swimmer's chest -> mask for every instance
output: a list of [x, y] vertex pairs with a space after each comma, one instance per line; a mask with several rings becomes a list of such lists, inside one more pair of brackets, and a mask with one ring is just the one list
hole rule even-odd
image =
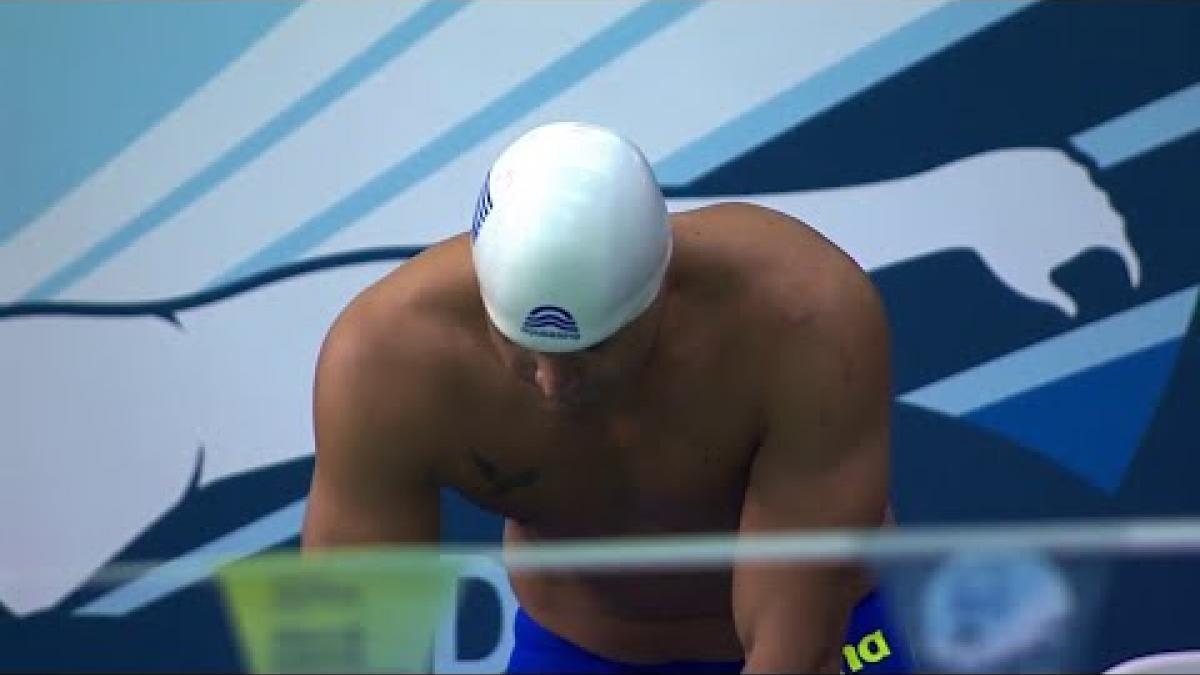
[[687, 416], [645, 414], [588, 425], [505, 425], [467, 445], [453, 464], [451, 484], [480, 506], [515, 521], [525, 529], [546, 537], [587, 537], [736, 530], [749, 467], [755, 447], [754, 427], [728, 409]]

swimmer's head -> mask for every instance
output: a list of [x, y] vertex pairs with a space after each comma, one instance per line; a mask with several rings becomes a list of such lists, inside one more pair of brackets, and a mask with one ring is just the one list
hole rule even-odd
[[584, 361], [589, 349], [607, 342], [621, 342], [618, 333], [641, 317], [659, 296], [673, 246], [664, 197], [644, 156], [632, 143], [608, 129], [580, 123], [552, 123], [528, 131], [506, 148], [492, 165], [480, 195], [472, 229], [473, 256], [484, 308], [493, 327], [512, 345], [538, 355], [559, 355], [560, 361], [575, 353]]

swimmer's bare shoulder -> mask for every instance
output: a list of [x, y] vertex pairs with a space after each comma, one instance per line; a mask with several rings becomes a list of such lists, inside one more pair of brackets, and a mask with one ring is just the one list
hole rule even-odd
[[456, 443], [455, 425], [446, 421], [447, 410], [453, 410], [455, 360], [453, 352], [470, 332], [456, 321], [468, 313], [458, 305], [470, 302], [470, 280], [464, 277], [464, 242], [457, 237], [430, 248], [363, 291], [347, 305], [330, 328], [320, 350], [314, 379], [313, 408], [316, 460], [303, 531], [304, 549], [414, 542], [436, 542], [438, 535], [439, 451]]
[[[737, 294], [727, 294], [719, 305], [736, 313], [739, 331], [763, 338], [753, 347], [795, 358], [813, 356], [822, 361], [827, 356], [814, 341], [823, 338], [825, 348], [835, 347], [835, 334], [859, 336], [872, 343], [868, 347], [874, 351], [886, 346], [887, 328], [882, 301], [871, 279], [851, 257], [809, 225], [784, 213], [750, 203], [728, 202], [674, 214], [677, 237], [689, 238], [692, 250], [703, 249], [704, 269], [720, 269], [723, 284], [737, 288]], [[814, 348], [795, 350], [795, 338], [802, 338]], [[717, 300], [723, 296], [709, 295], [706, 300]]]
[[745, 307], [738, 328], [749, 333], [751, 350], [760, 360], [753, 371], [765, 393], [766, 448], [773, 449], [770, 440], [778, 436], [785, 448], [781, 453], [797, 458], [804, 469], [816, 471], [866, 452], [864, 473], [846, 493], [866, 493], [871, 504], [860, 524], [871, 525], [886, 490], [891, 396], [890, 336], [883, 302], [873, 281], [853, 259], [807, 224], [783, 213], [752, 204], [728, 203], [693, 212], [715, 239], [748, 281], [738, 305]]
[[[756, 371], [763, 393], [763, 433], [752, 462], [739, 528], [741, 532], [882, 526], [886, 519], [889, 469], [889, 418], [891, 398], [888, 331], [882, 302], [872, 281], [852, 259], [813, 229], [787, 215], [757, 206], [730, 204], [692, 213], [696, 227], [711, 231], [748, 281], [744, 304], [753, 306], [738, 325], [755, 339]], [[817, 569], [810, 566], [742, 566], [734, 571], [734, 610], [738, 633], [747, 651], [747, 671], [810, 670], [836, 663], [840, 632], [862, 587], [861, 570], [853, 567]]]
[[726, 202], [673, 215], [677, 238], [686, 238], [702, 263], [693, 266], [702, 271], [691, 276], [719, 276], [722, 287], [736, 289], [731, 293], [710, 293], [705, 296], [707, 317], [722, 318], [746, 338], [744, 352], [767, 355], [771, 362], [753, 371], [759, 378], [778, 374], [778, 359], [787, 358], [789, 362], [811, 361], [807, 366], [818, 367], [844, 352], [849, 340], [856, 340], [863, 351], [885, 357], [867, 368], [887, 377], [886, 354], [889, 338], [883, 304], [876, 287], [864, 270], [846, 253], [806, 223], [778, 211], [748, 203]]

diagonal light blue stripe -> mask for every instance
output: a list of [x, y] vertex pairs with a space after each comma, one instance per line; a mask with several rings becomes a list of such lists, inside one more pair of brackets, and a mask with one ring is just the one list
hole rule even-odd
[[299, 533], [306, 506], [306, 500], [300, 500], [160, 566], [135, 580], [117, 588], [75, 611], [78, 616], [122, 616], [158, 600], [185, 587], [208, 578], [223, 565], [287, 541]]
[[152, 232], [297, 129], [443, 23], [469, 3], [465, 2], [441, 2], [436, 0], [426, 4], [321, 83], [211, 163], [148, 208], [38, 283], [20, 298], [25, 301], [48, 299], [60, 293], [108, 262], [142, 237]]
[[820, 114], [927, 58], [1031, 5], [1031, 1], [968, 0], [958, 2], [933, 10], [863, 48], [836, 64], [802, 82], [685, 146], [655, 164], [657, 178], [666, 186], [684, 185], [795, 126]]
[[649, 0], [430, 142], [371, 179], [355, 191], [246, 259], [235, 265], [212, 281], [213, 285], [225, 283], [292, 260], [315, 247], [339, 231], [421, 180], [439, 170], [503, 128], [511, 124], [688, 13], [700, 7], [702, 3], [683, 0]]
[[0, 215], [0, 246], [35, 223], [57, 203], [194, 92], [233, 62], [299, 7], [299, 3], [285, 0], [233, 3], [147, 2], [104, 2], [68, 3], [13, 0], [0, 3]]
[[1185, 334], [1197, 301], [1199, 287], [1193, 286], [1001, 357], [904, 394], [898, 400], [950, 415], [963, 415], [1082, 371], [1181, 337]]
[[1077, 148], [1091, 157], [1101, 169], [1107, 169], [1200, 130], [1200, 81], [1190, 86], [1128, 112], [1076, 135], [1070, 140]]

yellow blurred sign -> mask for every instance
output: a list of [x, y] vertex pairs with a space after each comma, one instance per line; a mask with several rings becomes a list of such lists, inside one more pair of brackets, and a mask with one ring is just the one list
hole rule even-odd
[[443, 559], [435, 552], [340, 551], [301, 555], [294, 553], [269, 554], [233, 563], [217, 574], [247, 667], [254, 673], [385, 672], [429, 672], [432, 640], [440, 619], [456, 599], [457, 564]]

